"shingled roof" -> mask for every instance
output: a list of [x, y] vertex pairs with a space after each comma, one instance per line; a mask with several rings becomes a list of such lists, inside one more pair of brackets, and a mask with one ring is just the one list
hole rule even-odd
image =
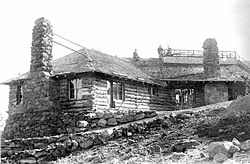
[[156, 79], [160, 79], [166, 81], [244, 81], [243, 77], [242, 76], [246, 77], [250, 77], [250, 69], [244, 65], [243, 66], [241, 61], [236, 61], [236, 63], [234, 64], [220, 64], [220, 70], [219, 75], [215, 77], [209, 78], [203, 73], [204, 69], [202, 64], [183, 64], [169, 63], [165, 63], [161, 60], [158, 58], [142, 59], [138, 62], [134, 62], [130, 57], [128, 60], [150, 76]]
[[[150, 83], [156, 83], [147, 74], [129, 62], [128, 60], [109, 55], [96, 50], [88, 49], [85, 50], [83, 49], [79, 51], [80, 53], [75, 52], [58, 59], [52, 62], [54, 73], [53, 72], [54, 75], [66, 73], [71, 72], [77, 73], [88, 72], [92, 71], [93, 72], [99, 72], [111, 75], [117, 76], [134, 80], [142, 81]], [[86, 51], [91, 61], [90, 62], [86, 56], [87, 55], [83, 55]]]
[[[144, 82], [149, 83], [160, 84], [160, 81], [155, 79], [167, 80], [172, 81], [172, 80], [187, 81], [243, 81], [242, 75], [249, 78], [249, 72], [246, 68], [241, 66], [240, 61], [238, 64], [230, 65], [221, 65], [220, 72], [218, 76], [211, 78], [207, 78], [203, 73], [203, 66], [200, 64], [191, 64], [185, 65], [181, 64], [163, 63], [159, 58], [141, 59], [136, 63], [132, 58], [120, 58], [106, 54], [96, 50], [90, 49], [84, 49], [77, 51], [81, 53], [75, 52], [55, 60], [52, 62], [53, 68], [53, 76], [55, 76], [70, 73], [97, 72], [98, 72], [115, 76]], [[9, 79], [1, 84], [10, 84], [11, 82], [23, 80], [27, 79], [29, 72], [15, 78]], [[88, 52], [88, 56], [84, 53]]]
[[140, 59], [140, 60], [135, 62], [132, 58], [125, 58], [128, 60], [141, 70], [146, 73], [153, 78], [158, 79], [166, 79], [184, 75], [191, 74], [201, 73], [203, 71], [203, 67], [202, 65], [192, 64], [180, 64], [168, 63], [164, 63], [161, 59], [157, 58]]
[[[151, 78], [151, 77], [131, 63], [128, 60], [109, 55], [96, 50], [90, 49], [82, 49], [78, 51], [79, 53], [75, 52], [55, 60], [52, 63], [53, 68], [53, 72], [52, 76], [60, 75], [70, 73], [96, 72], [98, 72], [115, 76], [144, 82], [149, 83], [158, 84], [157, 82], [152, 79]], [[3, 84], [8, 84], [15, 81], [18, 81], [27, 79], [29, 72], [15, 78], [10, 79], [2, 83]]]
[[234, 65], [230, 65], [232, 66], [221, 66], [218, 75], [213, 77], [207, 77], [204, 73], [204, 72], [197, 73], [184, 75], [183, 76], [179, 76], [168, 79], [163, 79], [166, 80], [172, 81], [170, 80], [179, 81], [244, 81], [243, 77], [249, 77], [250, 74], [239, 67], [240, 66]]

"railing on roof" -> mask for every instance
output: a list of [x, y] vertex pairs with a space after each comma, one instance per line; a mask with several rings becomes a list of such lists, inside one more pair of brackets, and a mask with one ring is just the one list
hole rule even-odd
[[[190, 50], [178, 49], [174, 49], [168, 48], [170, 49], [165, 49], [163, 52], [162, 57], [167, 57], [171, 56], [180, 57], [203, 57], [203, 50]], [[232, 58], [237, 59], [236, 51], [219, 51], [219, 53], [218, 53], [220, 58]]]

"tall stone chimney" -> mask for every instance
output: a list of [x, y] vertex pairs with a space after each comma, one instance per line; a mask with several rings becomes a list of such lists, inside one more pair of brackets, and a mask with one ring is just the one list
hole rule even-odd
[[53, 105], [51, 98], [51, 88], [53, 81], [49, 78], [52, 73], [52, 67], [51, 63], [52, 59], [52, 48], [53, 40], [52, 35], [53, 37], [52, 29], [49, 21], [44, 18], [40, 18], [35, 21], [35, 25], [33, 29], [32, 37], [31, 58], [30, 72], [28, 78], [28, 79], [25, 83], [23, 90], [23, 95], [24, 105], [25, 109], [30, 110], [28, 109], [37, 110], [46, 110], [50, 109]]
[[218, 75], [220, 70], [219, 59], [217, 43], [215, 39], [213, 38], [209, 38], [204, 41], [203, 46], [202, 48], [204, 49], [203, 54], [203, 61], [204, 73], [206, 77], [213, 77]]
[[52, 35], [53, 37], [52, 29], [49, 21], [42, 17], [43, 18], [40, 18], [35, 21], [35, 25], [33, 29], [32, 38], [31, 57], [30, 73], [38, 72], [42, 71], [51, 74], [52, 68], [51, 62], [52, 60], [52, 44], [53, 40]]

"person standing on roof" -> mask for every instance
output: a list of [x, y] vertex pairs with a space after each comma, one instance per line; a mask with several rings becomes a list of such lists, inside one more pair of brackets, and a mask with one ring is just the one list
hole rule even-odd
[[134, 57], [135, 61], [139, 61], [140, 57], [139, 59], [139, 56], [137, 52], [137, 49], [135, 49], [135, 51], [133, 53], [133, 59]]
[[162, 49], [161, 45], [159, 45], [158, 49], [157, 49], [159, 57], [162, 58], [163, 56], [163, 47]]
[[172, 56], [172, 49], [168, 46], [167, 52], [167, 56]]

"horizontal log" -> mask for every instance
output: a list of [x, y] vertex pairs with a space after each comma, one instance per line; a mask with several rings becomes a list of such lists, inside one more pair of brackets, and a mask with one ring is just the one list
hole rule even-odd
[[68, 108], [63, 110], [65, 111], [69, 112], [67, 111], [74, 112], [87, 111], [91, 111], [92, 108], [90, 107], [86, 107], [88, 108]]

